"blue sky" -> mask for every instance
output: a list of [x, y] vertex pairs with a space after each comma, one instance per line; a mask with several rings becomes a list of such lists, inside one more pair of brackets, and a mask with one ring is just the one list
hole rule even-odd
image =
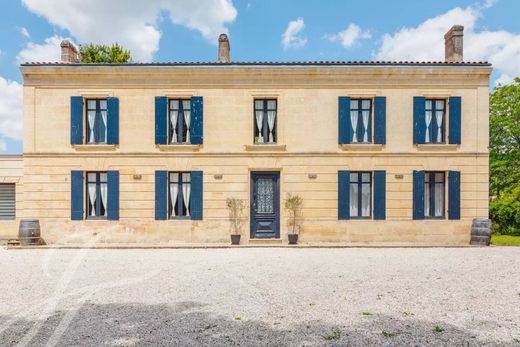
[[151, 0], [145, 1], [107, 0], [12, 0], [3, 2], [0, 25], [0, 153], [20, 153], [21, 149], [21, 78], [18, 67], [21, 61], [59, 60], [59, 42], [66, 37], [76, 44], [119, 42], [131, 49], [135, 61], [211, 61], [216, 59], [216, 43], [219, 32], [227, 32], [230, 38], [232, 61], [355, 60], [443, 60], [444, 56], [442, 35], [453, 23], [465, 25], [465, 60], [487, 60], [493, 63], [495, 69], [491, 83], [507, 83], [520, 74], [520, 0], [463, 0], [459, 1], [437, 0], [352, 1], [240, 0]]

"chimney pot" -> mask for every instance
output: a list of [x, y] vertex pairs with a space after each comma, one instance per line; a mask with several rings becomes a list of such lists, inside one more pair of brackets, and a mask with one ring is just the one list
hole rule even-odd
[[64, 63], [79, 63], [79, 57], [78, 52], [76, 48], [71, 42], [67, 40], [63, 40], [60, 45], [61, 47], [61, 62]]
[[224, 34], [220, 34], [218, 41], [219, 42], [218, 53], [218, 62], [221, 63], [229, 63], [230, 61], [230, 44], [227, 35], [223, 33]]
[[464, 27], [460, 25], [455, 25], [444, 35], [445, 43], [445, 62], [463, 62], [463, 33]]

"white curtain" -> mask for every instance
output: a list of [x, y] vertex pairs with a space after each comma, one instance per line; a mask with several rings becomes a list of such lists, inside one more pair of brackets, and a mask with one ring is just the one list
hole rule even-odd
[[170, 184], [170, 199], [172, 206], [172, 216], [176, 216], [175, 204], [177, 200], [178, 194], [178, 184], [176, 183], [172, 184]]
[[369, 114], [370, 111], [362, 111], [362, 115], [364, 131], [363, 142], [368, 142], [368, 138]]
[[96, 185], [94, 184], [89, 184], [88, 187], [89, 199], [92, 206], [92, 210], [91, 211], [90, 216], [95, 216], [96, 210], [95, 204], [96, 198]]
[[263, 123], [263, 111], [256, 111], [255, 114], [256, 121], [259, 132], [258, 134], [259, 140], [258, 138], [258, 143], [263, 143], [262, 129]]
[[438, 217], [442, 216], [444, 207], [443, 205], [444, 201], [444, 185], [442, 184], [436, 184], [435, 187], [435, 216]]
[[437, 143], [441, 143], [442, 141], [442, 129], [443, 115], [443, 111], [436, 111], [437, 132]]
[[186, 210], [186, 216], [190, 216], [189, 210], [189, 206], [191, 190], [191, 184], [189, 183], [186, 183], [182, 184], [182, 190], [184, 203]]
[[107, 111], [101, 111], [102, 120], [104, 125], [104, 138], [102, 142], [106, 142], [107, 140]]
[[102, 204], [104, 207], [105, 208], [104, 213], [103, 215], [106, 216], [107, 214], [107, 184], [105, 183], [101, 183], [100, 186], [101, 196]]
[[191, 112], [190, 108], [191, 104], [191, 101], [189, 100], [184, 100], [183, 103], [184, 115], [184, 119], [187, 130], [186, 133], [186, 137], [185, 142], [187, 143], [191, 143], [190, 134], [190, 130]]
[[361, 200], [362, 204], [361, 209], [361, 214], [364, 218], [370, 216], [370, 185], [368, 184], [362, 184], [362, 195]]
[[358, 115], [358, 111], [350, 111], [350, 115], [351, 123], [353, 131], [353, 136], [352, 141], [353, 143], [358, 142], [357, 139], [357, 133]]
[[177, 127], [178, 115], [178, 111], [174, 110], [176, 111], [171, 111], [170, 117], [171, 127], [173, 131], [171, 142], [172, 143], [177, 143]]
[[426, 126], [425, 139], [425, 143], [430, 143], [430, 132], [429, 127], [431, 123], [432, 117], [432, 111], [425, 111], [425, 120]]
[[350, 184], [350, 216], [357, 216], [358, 214], [358, 187], [357, 183], [353, 184]]
[[269, 142], [272, 143], [274, 142], [273, 132], [274, 128], [276, 115], [276, 111], [267, 111], [268, 122], [269, 130]]
[[91, 143], [95, 142], [95, 135], [94, 131], [95, 127], [96, 111], [89, 111], [88, 114], [89, 132], [89, 141], [87, 142]]
[[426, 182], [424, 185], [424, 215], [427, 217], [431, 216], [430, 215], [430, 195], [429, 182]]

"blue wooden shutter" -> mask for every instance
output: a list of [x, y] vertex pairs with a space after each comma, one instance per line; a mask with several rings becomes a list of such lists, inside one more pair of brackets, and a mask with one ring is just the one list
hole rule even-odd
[[346, 220], [350, 219], [350, 199], [349, 186], [350, 172], [348, 171], [342, 170], [338, 172], [338, 220]]
[[108, 97], [107, 100], [107, 144], [119, 144], [119, 101], [117, 97]]
[[448, 176], [448, 219], [453, 220], [459, 220], [460, 218], [460, 171], [449, 171]]
[[107, 218], [109, 220], [119, 220], [119, 171], [108, 171], [107, 174]]
[[191, 220], [203, 220], [203, 171], [191, 171], [191, 193], [190, 210]]
[[338, 144], [347, 144], [351, 143], [352, 137], [352, 131], [350, 119], [350, 97], [340, 96], [338, 100]]
[[167, 220], [167, 171], [155, 171], [155, 220]]
[[83, 220], [84, 192], [84, 186], [83, 179], [84, 175], [82, 171], [71, 170], [71, 220]]
[[70, 101], [70, 119], [71, 129], [70, 138], [71, 144], [83, 144], [83, 96], [71, 96]]
[[413, 101], [413, 144], [424, 144], [425, 142], [426, 129], [425, 116], [425, 97], [419, 96], [414, 96]]
[[374, 173], [374, 220], [386, 220], [386, 171], [382, 170], [375, 170]]
[[156, 96], [155, 99], [155, 144], [167, 144], [167, 98], [164, 96]]
[[374, 144], [386, 144], [386, 96], [378, 96], [374, 98]]
[[414, 169], [413, 176], [413, 220], [420, 220], [424, 219], [424, 189], [425, 175], [424, 171], [415, 171]]
[[449, 144], [461, 144], [461, 96], [453, 96], [449, 98]]
[[203, 96], [193, 96], [191, 99], [191, 119], [190, 123], [191, 131], [191, 144], [203, 144]]

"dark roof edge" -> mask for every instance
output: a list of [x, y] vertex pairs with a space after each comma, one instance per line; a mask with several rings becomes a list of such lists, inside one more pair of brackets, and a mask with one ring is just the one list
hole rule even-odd
[[127, 66], [131, 67], [140, 66], [213, 66], [217, 67], [236, 66], [406, 66], [445, 67], [460, 66], [464, 67], [471, 66], [492, 66], [487, 62], [424, 62], [398, 61], [304, 61], [302, 62], [232, 62], [228, 63], [210, 62], [165, 62], [143, 63], [102, 64], [69, 63], [51, 62], [27, 62], [20, 65], [23, 66], [64, 66], [73, 67], [98, 66], [116, 67]]

